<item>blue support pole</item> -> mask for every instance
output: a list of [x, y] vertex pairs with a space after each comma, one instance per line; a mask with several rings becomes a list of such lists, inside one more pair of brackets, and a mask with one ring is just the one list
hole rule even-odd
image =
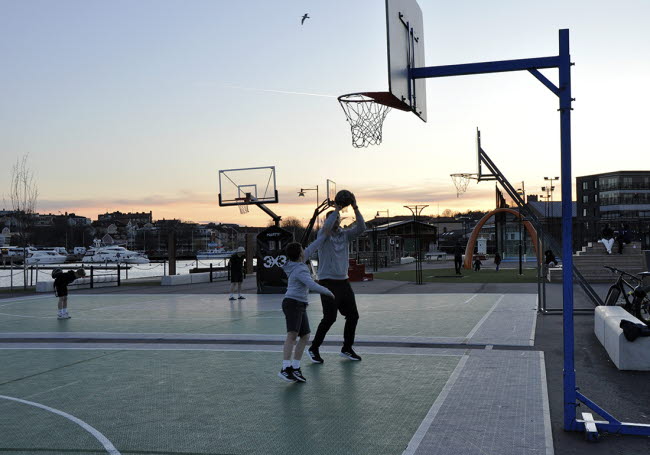
[[559, 80], [561, 155], [561, 184], [562, 206], [562, 260], [563, 292], [563, 327], [564, 361], [563, 369], [564, 401], [564, 430], [571, 431], [577, 429], [576, 414], [577, 401], [574, 356], [573, 281], [572, 240], [572, 185], [571, 162], [571, 91], [569, 29], [561, 29], [559, 33]]

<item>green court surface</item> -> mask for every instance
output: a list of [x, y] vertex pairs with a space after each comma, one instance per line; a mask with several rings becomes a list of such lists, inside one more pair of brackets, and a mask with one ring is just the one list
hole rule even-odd
[[[110, 453], [93, 434], [68, 418], [51, 411], [57, 410], [79, 419], [103, 436], [121, 454], [251, 454], [269, 455], [290, 453], [321, 454], [401, 454], [425, 417], [458, 363], [461, 355], [427, 355], [367, 354], [362, 362], [351, 362], [331, 354], [324, 353], [325, 365], [304, 364], [303, 371], [308, 380], [307, 384], [286, 384], [277, 378], [281, 357], [281, 352], [197, 350], [107, 350], [83, 349], [0, 349], [0, 435], [0, 451], [15, 454], [89, 454]], [[6, 397], [22, 399], [48, 408], [12, 401]]]
[[[282, 296], [270, 295], [249, 295], [247, 300], [230, 302], [225, 295], [108, 295], [74, 294], [69, 297], [70, 320], [56, 320], [56, 298], [37, 298], [0, 302], [0, 334], [21, 333], [147, 333], [276, 335], [282, 336], [286, 331], [281, 305]], [[356, 295], [360, 318], [357, 330], [358, 337], [464, 337], [469, 334], [502, 296], [497, 294], [373, 295]], [[322, 316], [322, 311], [319, 297], [311, 294], [308, 313], [313, 334]], [[329, 333], [341, 336], [345, 319], [340, 315]]]
[[[463, 269], [461, 277], [455, 274], [455, 269], [451, 268], [441, 269], [427, 269], [423, 270], [423, 281], [427, 282], [454, 283], [537, 283], [537, 268], [523, 268], [523, 275], [519, 275], [518, 268], [509, 263], [509, 268], [502, 268], [497, 272], [493, 265], [485, 266], [478, 272]], [[383, 272], [374, 273], [375, 279], [382, 279], [404, 281], [416, 281], [415, 270], [403, 270], [405, 271]]]

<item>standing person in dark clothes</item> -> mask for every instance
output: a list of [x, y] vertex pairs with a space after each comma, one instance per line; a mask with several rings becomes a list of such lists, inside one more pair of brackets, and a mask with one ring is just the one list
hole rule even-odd
[[476, 257], [473, 264], [474, 264], [474, 271], [476, 272], [480, 271], [480, 270], [482, 263], [478, 255]]
[[363, 217], [359, 210], [354, 196], [350, 193], [352, 200], [351, 205], [354, 210], [356, 218], [356, 223], [353, 227], [341, 229], [339, 213], [342, 207], [335, 204], [335, 210], [328, 213], [326, 221], [318, 234], [319, 239], [322, 235], [330, 234], [318, 249], [318, 270], [319, 284], [332, 291], [335, 297], [331, 298], [325, 295], [321, 295], [321, 301], [323, 309], [323, 316], [308, 352], [311, 361], [320, 364], [324, 362], [319, 353], [319, 349], [328, 331], [336, 320], [338, 311], [345, 317], [344, 340], [340, 355], [351, 360], [360, 361], [361, 357], [355, 353], [352, 347], [354, 343], [356, 328], [359, 317], [354, 293], [348, 281], [349, 255], [349, 242], [364, 232], [366, 227]]
[[229, 300], [236, 300], [234, 293], [236, 287], [238, 295], [237, 299], [246, 299], [241, 293], [241, 287], [243, 280], [243, 269], [245, 248], [239, 246], [235, 253], [231, 257], [229, 262], [230, 274], [230, 279], [231, 283]]
[[79, 269], [75, 271], [61, 272], [55, 276], [54, 283], [55, 295], [58, 296], [58, 319], [70, 319], [71, 317], [67, 311], [67, 307], [68, 285], [78, 278], [86, 276], [84, 269]]
[[463, 254], [463, 250], [461, 245], [459, 241], [457, 241], [455, 246], [454, 249], [454, 260], [455, 270], [457, 275], [461, 275], [462, 260]]
[[500, 264], [502, 261], [501, 254], [500, 256], [499, 252], [496, 252], [494, 258], [494, 262], [496, 266], [496, 270], [498, 273], [500, 265]]
[[628, 228], [629, 227], [625, 224], [624, 224], [621, 229], [618, 233], [616, 239], [619, 249], [619, 254], [623, 254], [624, 243], [625, 244], [629, 244], [631, 241], [631, 233]]

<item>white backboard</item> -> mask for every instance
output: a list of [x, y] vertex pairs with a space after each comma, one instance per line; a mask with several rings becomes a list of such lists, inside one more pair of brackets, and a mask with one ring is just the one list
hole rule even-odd
[[416, 0], [386, 0], [386, 14], [389, 90], [395, 98], [403, 103], [425, 122], [427, 117], [426, 102], [426, 79], [410, 80], [408, 76], [409, 67], [425, 67], [424, 48], [423, 19], [421, 10]]

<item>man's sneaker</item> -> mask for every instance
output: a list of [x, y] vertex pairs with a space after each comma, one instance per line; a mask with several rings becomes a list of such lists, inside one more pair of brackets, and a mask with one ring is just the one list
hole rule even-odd
[[278, 375], [283, 381], [291, 383], [296, 382], [298, 382], [298, 380], [294, 375], [292, 367], [288, 367], [283, 369], [278, 373]]
[[296, 369], [292, 369], [292, 371], [293, 375], [297, 382], [302, 382], [302, 383], [306, 382], [306, 378], [303, 376], [300, 368]]
[[313, 363], [322, 364], [324, 363], [324, 361], [319, 354], [319, 352], [318, 348], [309, 348], [307, 352], [310, 358]]
[[232, 300], [230, 301], [235, 300], [237, 299], [235, 297], [231, 295], [229, 298], [229, 300]]
[[245, 299], [247, 298], [241, 295], [237, 297], [239, 298], [237, 299]]
[[67, 312], [65, 313], [60, 313], [57, 318], [60, 319], [70, 319], [71, 317]]
[[346, 349], [345, 348], [341, 350], [340, 356], [345, 357], [351, 360], [357, 361], [361, 361], [363, 359], [358, 355], [356, 354], [352, 348]]

